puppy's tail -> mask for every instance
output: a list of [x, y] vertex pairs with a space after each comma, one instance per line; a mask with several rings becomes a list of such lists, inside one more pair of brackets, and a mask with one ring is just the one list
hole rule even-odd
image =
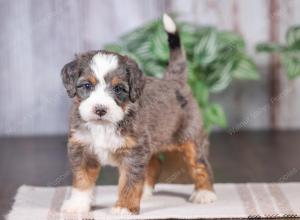
[[168, 36], [168, 42], [170, 53], [169, 63], [166, 72], [164, 76], [165, 79], [176, 80], [180, 81], [185, 83], [187, 80], [187, 73], [188, 75], [185, 53], [182, 47], [181, 46], [180, 38], [175, 22], [173, 21], [171, 17], [164, 13], [163, 18], [163, 22], [164, 28]]

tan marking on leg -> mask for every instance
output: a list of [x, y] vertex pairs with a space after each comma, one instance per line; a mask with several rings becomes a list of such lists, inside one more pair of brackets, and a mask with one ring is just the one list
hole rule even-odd
[[63, 205], [61, 209], [63, 212], [72, 213], [77, 212], [81, 212], [85, 213], [90, 210], [92, 194], [92, 190], [95, 185], [96, 181], [100, 168], [100, 166], [98, 162], [93, 156], [89, 156], [85, 155], [82, 162], [81, 166], [73, 168], [73, 186], [71, 194], [70, 199], [66, 200]]
[[100, 166], [98, 162], [94, 159], [90, 158], [88, 158], [84, 165], [74, 172], [73, 183], [73, 187], [74, 187], [82, 191], [91, 189], [95, 184], [100, 170]]
[[184, 152], [186, 161], [188, 165], [190, 174], [193, 179], [194, 179], [195, 183], [195, 189], [205, 189], [213, 191], [212, 183], [211, 183], [207, 168], [205, 164], [197, 162], [197, 158], [196, 147], [194, 143], [192, 142], [187, 142], [181, 145], [183, 152]]
[[154, 188], [154, 186], [156, 183], [159, 177], [161, 170], [161, 163], [159, 159], [156, 155], [153, 155], [150, 160], [148, 165], [146, 169], [146, 172], [145, 183]]
[[142, 180], [136, 183], [132, 183], [128, 182], [128, 178], [127, 175], [130, 175], [125, 168], [121, 168], [120, 171], [119, 186], [119, 195], [117, 203], [116, 202], [116, 207], [126, 208], [127, 209], [131, 212], [135, 214], [138, 214], [140, 209], [140, 202], [142, 194], [143, 187], [144, 181]]

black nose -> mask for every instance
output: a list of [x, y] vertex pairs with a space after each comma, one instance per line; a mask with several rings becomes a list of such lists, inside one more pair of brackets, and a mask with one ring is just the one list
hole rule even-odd
[[95, 111], [96, 114], [101, 117], [105, 115], [107, 112], [106, 108], [100, 107], [101, 108], [96, 108]]

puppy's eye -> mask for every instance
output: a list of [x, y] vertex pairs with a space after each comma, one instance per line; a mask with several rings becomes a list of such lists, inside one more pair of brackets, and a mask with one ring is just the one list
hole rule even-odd
[[80, 85], [76, 87], [79, 88], [83, 88], [87, 90], [91, 90], [93, 86], [92, 85], [91, 83], [82, 83], [84, 84], [80, 84]]
[[127, 92], [124, 86], [122, 85], [116, 85], [113, 89], [116, 94], [126, 93]]
[[92, 86], [90, 83], [86, 83], [82, 86], [87, 90], [91, 90]]

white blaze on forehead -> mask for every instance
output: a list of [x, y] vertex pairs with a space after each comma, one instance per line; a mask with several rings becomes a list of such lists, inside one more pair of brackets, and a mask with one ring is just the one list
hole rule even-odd
[[100, 52], [94, 55], [90, 63], [90, 66], [92, 70], [94, 75], [95, 75], [99, 82], [96, 86], [94, 90], [90, 93], [89, 97], [81, 102], [79, 107], [79, 111], [82, 119], [86, 121], [95, 120], [100, 119], [95, 113], [95, 109], [98, 105], [107, 108], [107, 113], [101, 118], [114, 123], [115, 123], [123, 119], [124, 113], [121, 107], [117, 105], [111, 92], [107, 89], [107, 85], [104, 79], [105, 75], [110, 72], [114, 70], [118, 67], [118, 56], [111, 54], [106, 54]]
[[99, 80], [100, 84], [104, 84], [105, 83], [104, 78], [107, 73], [117, 68], [118, 64], [118, 58], [116, 55], [110, 54], [105, 54], [100, 52], [93, 56], [93, 57], [91, 61], [90, 66], [94, 73], [97, 79]]

